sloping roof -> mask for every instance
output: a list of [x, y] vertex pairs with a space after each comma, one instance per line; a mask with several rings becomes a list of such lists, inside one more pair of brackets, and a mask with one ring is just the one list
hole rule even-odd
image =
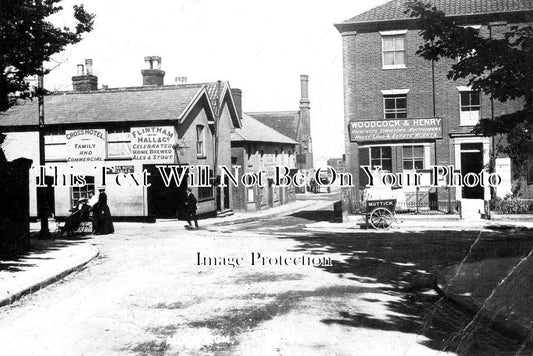
[[[447, 16], [459, 16], [511, 12], [528, 11], [533, 10], [533, 0], [429, 0], [428, 2], [436, 8], [445, 12]], [[406, 20], [411, 18], [404, 13], [406, 0], [392, 0], [382, 5], [378, 6], [340, 23], [340, 24], [353, 23], [362, 23], [397, 20]]]
[[252, 112], [246, 113], [250, 116], [267, 126], [296, 141], [298, 140], [298, 136], [299, 122], [300, 118], [299, 115], [299, 111], [278, 111], [274, 112]]
[[[142, 87], [122, 89], [102, 90], [91, 92], [68, 92], [45, 96], [45, 121], [47, 125], [58, 124], [97, 123], [133, 121], [162, 120], [160, 121], [179, 120], [203, 93], [207, 94], [203, 84], [195, 84], [159, 87]], [[32, 126], [38, 123], [37, 99], [13, 107], [5, 113], [0, 116], [0, 126]]]
[[290, 144], [297, 144], [297, 142], [275, 130], [262, 123], [246, 113], [243, 113], [242, 127], [234, 129], [236, 130], [231, 135], [231, 141], [236, 142], [248, 141], [251, 142], [266, 142]]

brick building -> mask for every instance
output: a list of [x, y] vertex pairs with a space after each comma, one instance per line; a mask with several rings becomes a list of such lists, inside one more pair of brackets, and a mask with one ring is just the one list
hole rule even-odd
[[[231, 133], [240, 126], [240, 117], [227, 82], [172, 85], [165, 86], [160, 57], [145, 57], [146, 68], [142, 70], [143, 86], [112, 89], [98, 89], [98, 78], [92, 74], [92, 60], [86, 60], [86, 68], [78, 64], [78, 74], [72, 78], [74, 91], [55, 93], [45, 97], [45, 150], [47, 166], [59, 167], [59, 179], [54, 182], [55, 171], [46, 171], [47, 199], [51, 214], [65, 217], [78, 199], [95, 194], [98, 186], [105, 185], [112, 214], [116, 218], [147, 219], [183, 216], [186, 178], [181, 185], [173, 184], [166, 188], [156, 165], [181, 165], [179, 171], [201, 165], [209, 166], [213, 177], [219, 174], [218, 165], [231, 166]], [[8, 160], [24, 157], [33, 160], [35, 167], [39, 161], [39, 144], [37, 103], [27, 101], [13, 107], [5, 113], [0, 121], [0, 130], [8, 135], [2, 147]], [[198, 214], [213, 215], [217, 211], [231, 208], [231, 190], [211, 187], [192, 188], [198, 199]], [[33, 170], [30, 182], [30, 216], [37, 216], [36, 185], [38, 172]], [[70, 175], [85, 174], [86, 185], [74, 186], [69, 182]], [[149, 187], [142, 186], [142, 171], [152, 174], [148, 179]], [[66, 185], [62, 180], [64, 173], [67, 179]]]
[[307, 75], [301, 75], [300, 79], [301, 95], [299, 109], [298, 111], [283, 111], [261, 112], [248, 112], [247, 114], [255, 119], [279, 132], [285, 136], [297, 142], [297, 145], [295, 150], [296, 154], [297, 168], [303, 170], [309, 171], [313, 170], [313, 155], [311, 131], [310, 110], [310, 104], [308, 88], [308, 83], [309, 79]]
[[245, 113], [242, 119], [242, 127], [235, 130], [231, 137], [233, 165], [240, 166], [239, 177], [247, 173], [265, 172], [266, 181], [264, 187], [259, 186], [247, 187], [241, 184], [233, 188], [233, 206], [235, 210], [255, 211], [288, 203], [295, 200], [295, 191], [294, 186], [286, 187], [274, 186], [273, 181], [275, 166], [284, 166], [290, 169], [293, 174], [296, 170], [296, 148], [298, 142], [282, 134]]
[[[452, 63], [449, 59], [432, 63], [416, 55], [416, 51], [423, 41], [415, 27], [415, 20], [404, 14], [406, 0], [393, 0], [335, 25], [342, 37], [346, 160], [347, 171], [353, 174], [356, 187], [363, 187], [369, 182], [359, 166], [380, 166], [383, 171], [395, 173], [426, 170], [433, 165], [453, 165], [464, 174], [471, 172], [477, 173], [489, 163], [490, 152], [494, 149], [494, 139], [473, 134], [472, 129], [479, 120], [512, 112], [522, 105], [519, 101], [502, 103], [493, 101], [482, 93], [473, 91], [466, 86], [466, 82], [447, 80], [446, 75]], [[529, 1], [495, 0], [434, 0], [430, 2], [460, 24], [478, 29], [482, 35], [497, 37], [509, 30], [510, 26], [531, 23], [533, 11], [533, 3]], [[490, 189], [478, 187], [451, 189], [452, 198], [478, 209], [484, 200], [490, 199]], [[501, 196], [511, 191], [511, 172], [509, 159], [503, 158], [496, 162], [497, 172], [504, 178], [496, 193]], [[448, 191], [439, 188], [438, 192], [428, 191], [429, 199], [435, 201], [447, 199]], [[413, 189], [406, 188], [401, 193], [409, 194]]]

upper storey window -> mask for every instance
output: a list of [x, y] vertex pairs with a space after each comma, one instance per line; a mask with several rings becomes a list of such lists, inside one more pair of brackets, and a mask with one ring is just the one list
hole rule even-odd
[[406, 68], [406, 60], [405, 39], [407, 31], [408, 30], [394, 31], [379, 32], [382, 36], [382, 65], [384, 69]]
[[481, 105], [480, 95], [480, 91], [473, 91], [467, 87], [459, 87], [460, 95], [460, 126], [475, 126], [479, 122]]

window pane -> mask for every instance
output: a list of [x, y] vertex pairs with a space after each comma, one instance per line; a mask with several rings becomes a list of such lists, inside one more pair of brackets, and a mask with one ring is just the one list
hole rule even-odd
[[403, 159], [412, 157], [412, 150], [413, 152], [412, 146], [404, 146], [403, 149], [403, 157], [405, 158]]
[[466, 106], [470, 104], [469, 92], [460, 92], [460, 96], [461, 106]]
[[392, 157], [391, 151], [391, 147], [382, 147], [382, 158], [386, 158], [391, 159]]
[[407, 161], [403, 161], [403, 169], [408, 170], [412, 170], [413, 168], [413, 164], [412, 160], [405, 160]]
[[471, 105], [474, 106], [479, 106], [480, 104], [480, 96], [479, 92], [471, 92], [470, 95]]
[[393, 36], [384, 36], [383, 39], [383, 50], [386, 51], [394, 50], [394, 40]]
[[371, 157], [372, 159], [379, 158], [380, 158], [380, 148], [378, 147], [372, 147], [371, 150]]
[[406, 108], [406, 97], [399, 97], [398, 99], [397, 97], [396, 104], [397, 108], [407, 109]]
[[385, 109], [389, 110], [390, 109], [395, 109], [395, 100], [392, 98], [385, 98], [384, 103], [385, 101]]
[[414, 146], [414, 157], [418, 157], [419, 158], [424, 156], [424, 152], [423, 146]]
[[108, 142], [108, 156], [111, 157], [119, 157], [130, 156], [132, 155], [130, 142]]
[[425, 168], [423, 166], [423, 160], [416, 160], [415, 163], [415, 169], [421, 169]]
[[382, 170], [391, 172], [392, 170], [392, 161], [389, 159], [382, 161]]
[[394, 36], [394, 44], [395, 50], [404, 50], [405, 46], [405, 38], [402, 34], [402, 36]]
[[394, 52], [385, 52], [384, 54], [383, 52], [384, 61], [384, 65], [394, 65]]
[[404, 51], [399, 51], [401, 52], [395, 52], [395, 55], [394, 64], [397, 65], [405, 64], [405, 55]]

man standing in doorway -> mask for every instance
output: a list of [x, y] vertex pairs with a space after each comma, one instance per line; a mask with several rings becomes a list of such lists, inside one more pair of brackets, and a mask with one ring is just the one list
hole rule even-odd
[[191, 229], [193, 229], [191, 221], [194, 220], [195, 225], [195, 229], [198, 230], [198, 223], [196, 215], [197, 205], [197, 200], [192, 192], [191, 188], [187, 188], [186, 208], [188, 227], [186, 228]]

